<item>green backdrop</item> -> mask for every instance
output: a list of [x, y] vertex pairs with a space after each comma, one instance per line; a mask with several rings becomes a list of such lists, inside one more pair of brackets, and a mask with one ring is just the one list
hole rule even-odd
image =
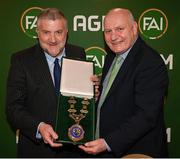
[[36, 18], [36, 14], [41, 11], [37, 7], [43, 8], [52, 7], [56, 7], [62, 10], [65, 14], [69, 22], [69, 37], [68, 41], [74, 44], [79, 45], [85, 48], [87, 52], [87, 58], [95, 61], [96, 69], [96, 73], [100, 75], [103, 64], [105, 53], [103, 49], [104, 45], [102, 28], [103, 16], [110, 9], [116, 7], [122, 7], [130, 9], [133, 13], [137, 21], [139, 21], [139, 28], [141, 36], [149, 45], [159, 51], [167, 66], [169, 72], [170, 84], [168, 98], [165, 105], [165, 119], [167, 127], [167, 140], [169, 148], [170, 157], [180, 157], [180, 151], [178, 151], [180, 144], [180, 127], [179, 129], [180, 122], [179, 117], [180, 109], [178, 101], [178, 90], [180, 90], [180, 86], [177, 81], [180, 81], [180, 76], [177, 71], [180, 70], [180, 63], [177, 62], [180, 60], [180, 44], [178, 40], [178, 35], [180, 35], [179, 27], [180, 29], [180, 10], [178, 6], [177, 0], [172, 1], [170, 0], [148, 0], [93, 0], [89, 1], [85, 0], [19, 0], [16, 1], [12, 0], [3, 0], [0, 5], [0, 18], [1, 22], [0, 37], [0, 97], [0, 157], [16, 157], [16, 152], [15, 135], [11, 130], [6, 120], [5, 112], [6, 80], [11, 54], [35, 44], [38, 41], [33, 37]]

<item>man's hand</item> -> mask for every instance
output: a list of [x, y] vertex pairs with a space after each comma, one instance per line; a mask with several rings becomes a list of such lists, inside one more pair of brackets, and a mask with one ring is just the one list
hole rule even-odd
[[51, 125], [44, 123], [42, 123], [39, 128], [39, 131], [44, 141], [44, 143], [48, 144], [52, 147], [59, 147], [63, 145], [60, 143], [55, 143], [52, 141], [58, 138], [58, 136], [54, 130], [53, 129]]
[[100, 80], [97, 75], [92, 75], [90, 79], [91, 79], [91, 80], [95, 86], [95, 96], [96, 102], [98, 98], [100, 93], [99, 90]]
[[104, 139], [101, 138], [99, 139], [85, 143], [84, 145], [79, 145], [79, 148], [86, 152], [86, 153], [95, 155], [107, 150], [107, 149]]

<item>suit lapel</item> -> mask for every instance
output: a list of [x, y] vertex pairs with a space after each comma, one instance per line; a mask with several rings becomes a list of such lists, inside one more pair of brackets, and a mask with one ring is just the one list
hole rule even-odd
[[74, 58], [78, 58], [78, 56], [76, 56], [76, 52], [74, 52], [74, 51], [70, 44], [66, 43], [65, 48], [65, 53], [66, 57]]
[[69, 50], [69, 47], [67, 43], [65, 46], [65, 53], [66, 57], [71, 57], [71, 50]]
[[39, 80], [42, 81], [45, 86], [46, 87], [50, 97], [52, 96], [54, 102], [55, 101], [57, 100], [57, 96], [56, 95], [54, 86], [50, 72], [47, 61], [45, 55], [43, 51], [40, 47], [39, 45], [38, 45], [35, 50], [35, 54], [33, 55], [35, 55], [36, 65], [35, 67], [39, 77]]
[[[135, 43], [131, 50], [130, 51], [128, 55], [124, 61], [120, 69], [119, 70], [117, 75], [108, 93], [106, 98], [108, 98], [115, 89], [117, 89], [117, 86], [121, 86], [117, 84], [122, 83], [123, 83], [123, 81], [125, 78], [127, 74], [128, 70], [132, 69], [130, 68], [135, 68], [136, 64], [136, 61], [139, 59], [135, 58], [135, 57], [138, 52], [140, 42], [140, 40], [141, 42], [140, 37]], [[120, 89], [119, 87], [118, 89]]]

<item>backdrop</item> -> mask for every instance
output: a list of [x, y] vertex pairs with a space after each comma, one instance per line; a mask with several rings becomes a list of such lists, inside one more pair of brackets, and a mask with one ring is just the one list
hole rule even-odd
[[168, 98], [165, 105], [165, 119], [167, 127], [167, 140], [171, 157], [180, 157], [180, 151], [178, 151], [180, 144], [180, 127], [179, 129], [180, 122], [179, 117], [180, 109], [178, 99], [178, 90], [180, 90], [180, 86], [177, 81], [180, 81], [180, 76], [178, 73], [180, 69], [180, 64], [177, 62], [180, 61], [180, 44], [178, 40], [178, 35], [180, 35], [179, 27], [180, 29], [180, 10], [178, 6], [177, 0], [172, 1], [170, 0], [148, 0], [93, 0], [89, 1], [85, 0], [32, 0], [20, 0], [16, 1], [12, 0], [1, 1], [0, 10], [1, 29], [0, 30], [1, 35], [0, 42], [0, 123], [0, 142], [1, 146], [0, 151], [0, 157], [16, 157], [16, 152], [15, 135], [11, 130], [6, 120], [5, 111], [6, 80], [9, 67], [10, 58], [11, 54], [18, 51], [31, 46], [37, 42], [35, 31], [36, 23], [36, 16], [41, 12], [42, 8], [52, 7], [56, 7], [64, 12], [69, 22], [69, 37], [68, 41], [74, 44], [82, 46], [86, 49], [87, 59], [95, 61], [96, 70], [96, 74], [100, 74], [103, 66], [106, 53], [104, 50], [103, 31], [102, 23], [105, 13], [110, 9], [116, 7], [124, 7], [130, 9], [133, 13], [138, 24], [141, 37], [151, 46], [155, 49], [158, 50], [167, 66], [169, 73], [170, 82]]

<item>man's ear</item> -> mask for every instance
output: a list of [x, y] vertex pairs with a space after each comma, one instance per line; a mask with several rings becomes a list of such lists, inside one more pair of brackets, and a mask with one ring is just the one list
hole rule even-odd
[[38, 28], [36, 28], [36, 33], [38, 33]]
[[37, 38], [39, 38], [39, 31], [37, 27], [36, 30], [35, 28]]
[[137, 22], [134, 21], [133, 24], [133, 31], [135, 35], [136, 35], [138, 31], [138, 27]]

